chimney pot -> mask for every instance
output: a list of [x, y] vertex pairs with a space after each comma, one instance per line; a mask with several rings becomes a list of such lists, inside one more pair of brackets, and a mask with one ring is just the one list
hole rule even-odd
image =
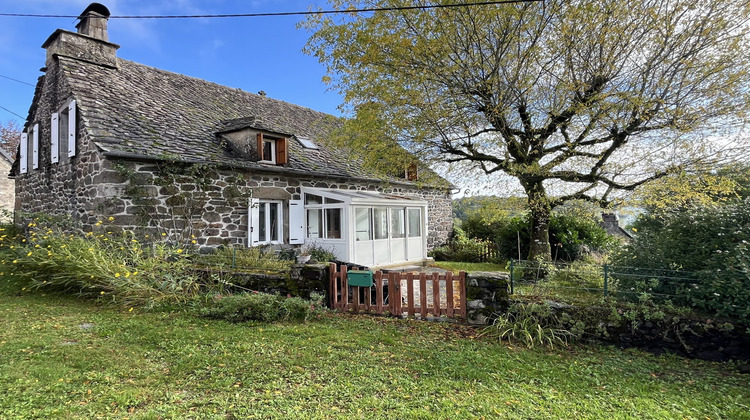
[[111, 12], [103, 5], [99, 3], [91, 3], [81, 14], [79, 18], [80, 22], [76, 26], [79, 34], [86, 35], [104, 41], [108, 41], [107, 22]]

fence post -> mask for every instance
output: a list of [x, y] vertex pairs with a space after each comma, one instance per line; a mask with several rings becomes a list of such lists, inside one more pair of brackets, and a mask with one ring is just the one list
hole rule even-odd
[[510, 262], [510, 295], [513, 295], [514, 293], [514, 260], [511, 259]]
[[603, 267], [604, 279], [604, 297], [607, 297], [608, 295], [608, 274], [609, 268], [607, 264], [606, 263]]

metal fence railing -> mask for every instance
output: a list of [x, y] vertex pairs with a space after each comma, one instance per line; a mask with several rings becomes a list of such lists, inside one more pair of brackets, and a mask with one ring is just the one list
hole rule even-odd
[[578, 262], [567, 263], [510, 260], [510, 291], [512, 295], [532, 296], [557, 299], [572, 303], [595, 300], [605, 297], [627, 300], [636, 300], [645, 293], [653, 299], [676, 299], [700, 288], [697, 273], [674, 270], [609, 265], [605, 264], [600, 265]]

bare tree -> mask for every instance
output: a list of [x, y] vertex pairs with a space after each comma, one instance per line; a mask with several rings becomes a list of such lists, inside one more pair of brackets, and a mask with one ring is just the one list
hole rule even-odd
[[[579, 198], [607, 206], [617, 191], [628, 191], [675, 171], [711, 167], [720, 159], [736, 157], [747, 142], [731, 142], [724, 136], [743, 124], [749, 101], [748, 19], [750, 0], [545, 0], [493, 5], [394, 10], [335, 17], [324, 15], [311, 17], [304, 25], [313, 31], [306, 50], [328, 65], [328, 80], [344, 94], [349, 109], [354, 115], [347, 140], [352, 147], [366, 151], [375, 138], [391, 137], [424, 158], [437, 162], [462, 163], [489, 175], [503, 173], [515, 178], [527, 195], [533, 227], [530, 257], [550, 258], [549, 223], [552, 208], [567, 201]], [[424, 0], [339, 1], [335, 5], [340, 8], [428, 5]]]
[[13, 121], [11, 120], [0, 125], [0, 147], [9, 153], [14, 158], [21, 138], [21, 128]]

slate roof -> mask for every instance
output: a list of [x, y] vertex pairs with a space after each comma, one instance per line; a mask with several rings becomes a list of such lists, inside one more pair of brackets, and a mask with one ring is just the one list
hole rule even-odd
[[[59, 64], [76, 101], [84, 126], [96, 143], [107, 155], [138, 158], [177, 158], [184, 161], [213, 163], [268, 170], [370, 179], [377, 178], [372, 172], [365, 170], [359, 162], [342, 155], [342, 150], [332, 150], [325, 146], [328, 134], [343, 122], [333, 116], [282, 101], [151, 67], [118, 58], [119, 68], [114, 69], [59, 55]], [[247, 127], [309, 139], [318, 145], [319, 149], [306, 149], [292, 137], [289, 141], [289, 163], [284, 167], [271, 167], [234, 154], [227, 148], [221, 146], [217, 134]]]

